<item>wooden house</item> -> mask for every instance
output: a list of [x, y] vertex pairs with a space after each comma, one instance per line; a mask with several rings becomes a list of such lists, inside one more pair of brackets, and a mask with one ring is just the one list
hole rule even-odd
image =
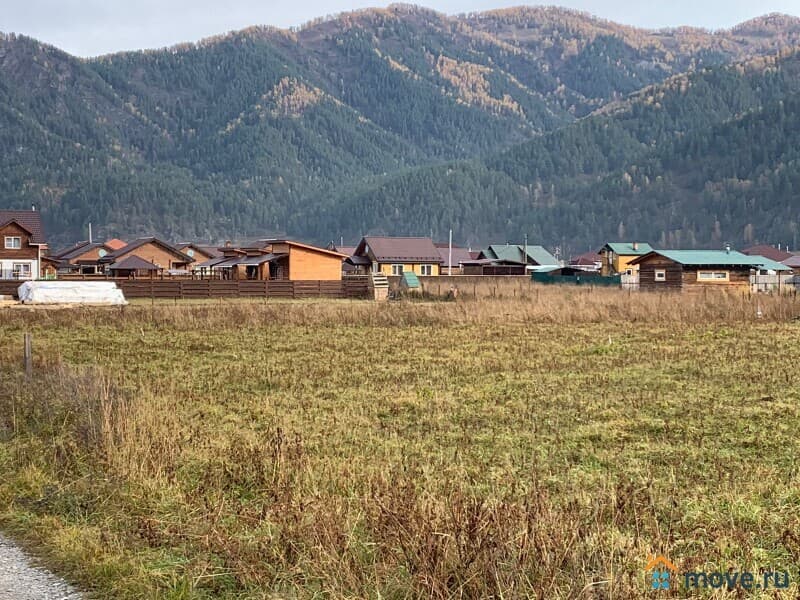
[[152, 237], [138, 239], [115, 251], [107, 254], [98, 260], [99, 264], [104, 268], [113, 264], [118, 263], [130, 256], [136, 256], [155, 266], [162, 272], [185, 272], [195, 260], [176, 249], [168, 243]]
[[42, 259], [47, 253], [47, 247], [40, 212], [34, 211], [0, 210], [0, 279], [30, 280], [40, 278], [43, 274]]
[[199, 263], [194, 269], [202, 274], [207, 270], [225, 279], [244, 280], [332, 281], [340, 281], [342, 277], [342, 262], [347, 256], [334, 251], [290, 240], [260, 240], [239, 248], [228, 246], [219, 249], [223, 256]]
[[631, 264], [637, 259], [653, 251], [653, 249], [649, 244], [640, 242], [612, 242], [607, 244], [597, 252], [600, 256], [601, 268], [601, 275], [606, 276], [624, 275], [631, 276], [636, 276], [639, 267], [635, 264]]
[[195, 261], [192, 265], [192, 268], [196, 264], [220, 257], [224, 254], [216, 247], [190, 242], [183, 242], [174, 245], [175, 249], [191, 258]]
[[440, 255], [442, 262], [440, 267], [441, 275], [460, 275], [464, 274], [464, 264], [472, 260], [472, 254], [469, 249], [456, 246], [449, 247], [449, 243], [436, 243], [435, 245]]
[[652, 251], [633, 260], [631, 264], [639, 269], [639, 286], [641, 290], [692, 290], [713, 288], [722, 289], [749, 289], [752, 276], [762, 272], [774, 272], [778, 274], [789, 271], [789, 267], [761, 256], [749, 256], [739, 252], [730, 250], [673, 250], [671, 251]]
[[103, 272], [104, 266], [100, 264], [100, 260], [118, 249], [115, 245], [104, 242], [96, 242], [82, 241], [69, 248], [65, 249], [54, 255], [53, 258], [59, 261], [58, 267], [60, 272], [87, 274], [96, 274]]
[[368, 236], [362, 239], [349, 261], [355, 266], [360, 266], [369, 272], [391, 276], [402, 276], [404, 272], [409, 272], [419, 276], [439, 276], [442, 259], [439, 251], [430, 238], [414, 237], [390, 237]]

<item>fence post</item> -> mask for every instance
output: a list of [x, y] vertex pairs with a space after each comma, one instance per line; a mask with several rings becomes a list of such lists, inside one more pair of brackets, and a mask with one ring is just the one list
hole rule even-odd
[[33, 373], [32, 350], [32, 334], [26, 332], [24, 335], [24, 339], [23, 358], [25, 374], [27, 378], [31, 378]]

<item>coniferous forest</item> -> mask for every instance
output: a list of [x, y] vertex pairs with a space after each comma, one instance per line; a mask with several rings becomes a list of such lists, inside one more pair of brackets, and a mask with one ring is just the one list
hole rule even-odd
[[258, 27], [167, 49], [80, 59], [19, 34], [0, 35], [0, 207], [37, 207], [44, 214], [52, 246], [83, 238], [89, 221], [101, 237], [156, 234], [170, 240], [244, 240], [252, 236], [285, 235], [319, 243], [367, 234], [426, 235], [444, 239], [451, 227], [458, 242], [475, 245], [523, 238], [576, 253], [613, 238], [646, 240], [667, 247], [718, 247], [722, 244], [781, 243], [797, 247], [800, 214], [800, 65], [800, 19], [774, 14], [719, 33], [693, 29], [644, 31], [556, 8], [521, 8], [452, 17], [406, 5], [323, 18], [292, 31]]

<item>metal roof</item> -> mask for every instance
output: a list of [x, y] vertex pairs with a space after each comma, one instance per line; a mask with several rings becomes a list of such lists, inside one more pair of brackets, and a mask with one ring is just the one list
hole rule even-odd
[[362, 239], [355, 253], [361, 255], [371, 253], [378, 262], [432, 263], [437, 264], [441, 262], [441, 257], [431, 238], [411, 237], [387, 237], [367, 236]]
[[[605, 245], [603, 248], [607, 248], [614, 252], [615, 254], [625, 256], [642, 256], [651, 252], [654, 250], [650, 244], [642, 242], [612, 242]], [[636, 248], [633, 247], [635, 243]]]
[[31, 233], [31, 244], [42, 245], [46, 244], [45, 235], [40, 212], [33, 210], [0, 210], [0, 227], [7, 225], [13, 221]]
[[[786, 271], [791, 269], [785, 265], [761, 256], [750, 256], [737, 251], [715, 250], [665, 250], [648, 253], [662, 256], [684, 266], [744, 266], [769, 270]], [[640, 262], [646, 257], [640, 257], [631, 263], [635, 265]]]
[[559, 262], [554, 256], [543, 247], [538, 245], [527, 245], [527, 254], [528, 260], [524, 259], [525, 250], [525, 246], [516, 244], [506, 244], [504, 245], [491, 245], [482, 253], [486, 258], [520, 264], [527, 264], [531, 262], [543, 266], [558, 266]]
[[135, 255], [131, 255], [109, 266], [109, 270], [136, 270], [159, 271], [161, 268], [152, 263], [141, 258]]
[[758, 245], [742, 250], [743, 254], [756, 256], [761, 256], [777, 262], [782, 262], [792, 257], [792, 253], [767, 245]]
[[244, 265], [260, 265], [267, 262], [271, 262], [287, 256], [287, 253], [270, 253], [270, 254], [254, 256], [247, 257], [239, 260], [237, 264]]

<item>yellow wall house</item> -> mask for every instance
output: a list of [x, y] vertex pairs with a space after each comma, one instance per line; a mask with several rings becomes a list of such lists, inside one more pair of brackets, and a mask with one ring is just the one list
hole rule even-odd
[[369, 259], [371, 265], [370, 270], [374, 273], [381, 273], [387, 276], [401, 276], [405, 272], [412, 272], [419, 276], [439, 276], [442, 262], [441, 254], [430, 238], [404, 237], [387, 237], [367, 236], [362, 239], [353, 256]]
[[635, 275], [639, 269], [638, 265], [630, 265], [632, 261], [653, 251], [652, 247], [648, 243], [634, 242], [607, 243], [598, 253], [601, 257], [601, 276], [611, 276], [621, 274]]

